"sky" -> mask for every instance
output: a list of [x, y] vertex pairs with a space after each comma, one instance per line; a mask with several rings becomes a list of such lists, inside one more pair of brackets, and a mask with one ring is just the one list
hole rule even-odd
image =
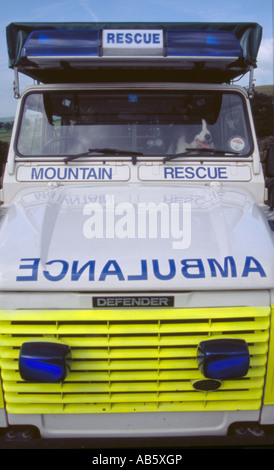
[[[263, 28], [263, 37], [258, 57], [258, 68], [254, 71], [255, 85], [274, 84], [273, 78], [274, 34], [273, 30], [274, 24], [274, 0], [140, 0], [8, 0], [0, 0], [0, 117], [14, 116], [17, 104], [13, 96], [13, 71], [8, 68], [8, 59], [6, 41], [6, 26], [12, 22], [50, 22], [81, 21], [98, 22], [110, 21], [127, 22], [131, 21], [150, 22], [189, 22], [193, 21], [206, 22], [258, 22]], [[20, 74], [20, 89], [32, 82]], [[248, 76], [239, 83], [244, 86], [248, 84]]]

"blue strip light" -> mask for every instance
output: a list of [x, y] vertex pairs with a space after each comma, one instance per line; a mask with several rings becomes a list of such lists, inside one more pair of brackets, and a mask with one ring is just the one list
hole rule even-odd
[[[71, 30], [37, 30], [32, 32], [29, 36], [21, 52], [21, 57], [52, 57], [56, 56], [63, 57], [80, 57], [99, 56], [99, 30]], [[243, 58], [243, 52], [240, 44], [234, 33], [230, 31], [208, 31], [204, 30], [200, 31], [186, 30], [166, 30], [167, 56], [196, 57], [224, 57]], [[128, 38], [131, 30], [122, 30], [125, 32], [119, 36], [119, 40], [112, 49], [112, 56], [120, 56], [122, 47], [123, 53], [130, 57], [138, 57], [138, 49], [134, 48], [134, 44], [128, 44]], [[145, 49], [150, 50], [152, 44], [147, 41], [142, 48], [142, 55]]]
[[39, 30], [31, 32], [21, 52], [21, 57], [50, 56], [98, 56], [99, 34], [98, 30]]
[[244, 340], [230, 339], [218, 339], [214, 340], [210, 340], [201, 342], [198, 347], [197, 354], [197, 359], [200, 372], [207, 378], [222, 380], [226, 379], [242, 377], [247, 374], [250, 360], [248, 346]]
[[69, 370], [70, 352], [70, 347], [62, 343], [31, 341], [30, 342], [26, 342], [21, 346], [19, 358], [19, 372], [23, 380], [30, 382], [56, 383], [63, 382], [66, 377]]
[[240, 44], [234, 33], [229, 31], [183, 31], [171, 30], [167, 32], [167, 56], [196, 56], [219, 57], [230, 57], [243, 58], [243, 52]]

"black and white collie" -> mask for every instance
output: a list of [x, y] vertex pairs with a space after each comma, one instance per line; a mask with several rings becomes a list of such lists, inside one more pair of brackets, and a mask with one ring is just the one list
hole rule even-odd
[[208, 128], [206, 121], [203, 119], [201, 125], [189, 125], [182, 127], [182, 134], [180, 128], [180, 134], [175, 141], [170, 147], [168, 153], [182, 153], [186, 151], [186, 149], [208, 149], [212, 147], [212, 136]]

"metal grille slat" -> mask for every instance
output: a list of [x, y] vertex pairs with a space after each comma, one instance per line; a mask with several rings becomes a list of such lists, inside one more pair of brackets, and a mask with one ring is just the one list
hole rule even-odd
[[[113, 320], [128, 321], [132, 322], [133, 318], [133, 310], [87, 310], [44, 310], [1, 310], [0, 322], [22, 321], [22, 314], [25, 321], [35, 322], [48, 321], [54, 322], [59, 321], [73, 321], [77, 322], [98, 321], [108, 321]], [[150, 310], [146, 310], [138, 309], [138, 320], [153, 321], [171, 320], [194, 319], [222, 318], [237, 319], [254, 317], [268, 317], [270, 313], [270, 307], [266, 306], [258, 307], [226, 307], [212, 308], [164, 309], [160, 310], [156, 309]]]
[[[83, 394], [79, 396], [75, 394], [64, 394], [66, 395], [54, 394], [26, 395], [22, 398], [16, 394], [6, 393], [6, 398], [9, 403], [53, 403], [62, 403], [66, 404], [75, 403], [105, 403], [156, 402], [185, 401], [204, 401], [204, 392], [194, 392], [172, 392], [166, 393], [162, 392], [140, 393], [113, 393]], [[246, 393], [241, 391], [234, 392], [228, 391], [223, 391], [221, 395], [219, 392], [211, 392], [207, 397], [207, 401], [220, 401], [237, 399], [238, 400], [244, 400], [246, 396]], [[250, 393], [250, 399], [260, 399], [262, 395], [262, 390], [253, 389]]]
[[[182, 370], [174, 371], [176, 370], [162, 371], [137, 371], [131, 372], [126, 371], [112, 372], [105, 371], [105, 372], [90, 371], [80, 372], [71, 372], [67, 378], [67, 381], [74, 382], [84, 382], [97, 381], [101, 382], [116, 381], [130, 381], [134, 382], [143, 380], [147, 381], [156, 380], [196, 380], [204, 378], [198, 370]], [[21, 379], [19, 373], [17, 372], [7, 370], [3, 370], [2, 375], [5, 381], [20, 381]], [[255, 367], [250, 369], [246, 377], [262, 377], [265, 373], [265, 367]], [[4, 388], [5, 390], [5, 383]]]
[[[196, 359], [182, 360], [184, 359], [172, 359], [172, 363], [170, 360], [164, 360], [159, 358], [158, 360], [133, 360], [107, 360], [103, 361], [99, 360], [89, 361], [84, 360], [78, 361], [74, 361], [71, 366], [71, 372], [91, 371], [106, 370], [113, 371], [117, 370], [121, 371], [126, 370], [155, 370], [162, 369], [160, 370], [170, 369], [171, 364], [173, 369], [173, 370], [180, 369], [178, 370], [187, 369], [196, 369], [197, 363]], [[6, 359], [1, 359], [1, 366], [3, 370], [18, 370], [18, 365], [17, 361]], [[264, 354], [263, 356], [253, 356], [251, 359], [251, 367], [266, 365], [266, 358]]]
[[[204, 340], [208, 336], [202, 335], [197, 336], [196, 334], [188, 336], [179, 335], [158, 337], [156, 336], [142, 336], [122, 337], [123, 348], [137, 347], [172, 346], [180, 345], [179, 346], [197, 345], [199, 342]], [[83, 336], [79, 337], [75, 337], [71, 336], [62, 336], [62, 341], [68, 344], [72, 347], [92, 348], [95, 347], [105, 347], [106, 343], [106, 339], [103, 337], [87, 337]], [[261, 342], [266, 343], [268, 340], [268, 328], [264, 331], [255, 331], [251, 334], [244, 332], [239, 333], [235, 332], [229, 334], [229, 338], [239, 338], [243, 339], [247, 342]], [[33, 340], [33, 336], [26, 335], [23, 337], [11, 337], [0, 335], [0, 347], [11, 346], [20, 348], [23, 342]], [[110, 337], [108, 340], [108, 347], [113, 347], [117, 348], [121, 347], [121, 337]]]
[[[106, 382], [90, 383], [85, 383], [81, 384], [81, 390], [82, 394], [93, 393], [129, 392], [152, 391], [160, 390], [158, 391], [194, 391], [191, 382], [187, 381], [151, 381], [145, 382], [133, 382], [129, 383], [125, 382], [116, 382], [110, 383]], [[79, 386], [77, 383], [51, 384], [44, 385], [31, 383], [27, 384], [20, 383], [16, 384], [12, 382], [6, 382], [5, 387], [6, 392], [23, 392], [27, 394], [44, 393], [75, 393], [79, 392]], [[230, 380], [225, 382], [222, 386], [222, 390], [243, 389], [261, 388], [264, 382], [264, 378], [246, 378], [246, 380]]]
[[[164, 347], [138, 348], [139, 349], [122, 348], [109, 348], [109, 350], [92, 348], [94, 349], [73, 349], [73, 355], [75, 359], [92, 359], [133, 358], [138, 357], [143, 358], [168, 357], [172, 358], [179, 357], [195, 357], [197, 347], [180, 348], [174, 347]], [[16, 345], [12, 348], [14, 349], [2, 347], [1, 352], [2, 361], [5, 359], [18, 359], [19, 355], [19, 346], [16, 350]], [[259, 354], [264, 356], [267, 351], [267, 343], [257, 343], [253, 345], [250, 345], [249, 350], [251, 355]]]
[[[109, 326], [105, 325], [73, 325], [73, 335], [126, 335], [143, 334], [147, 335], [151, 334], [184, 333], [202, 332], [231, 331], [235, 331], [239, 330], [238, 324], [222, 322], [215, 324], [208, 325], [208, 323], [198, 323], [194, 323], [172, 324], [163, 324], [165, 325], [147, 323], [142, 325], [137, 324], [127, 325], [113, 325]], [[12, 327], [3, 325], [1, 328], [3, 334], [8, 333], [12, 331], [12, 334], [51, 335], [57, 334], [60, 335], [68, 335], [71, 331], [71, 325], [41, 325], [34, 325], [30, 326], [13, 324]], [[268, 328], [269, 324], [269, 319], [260, 319], [256, 321], [245, 322], [243, 326], [245, 331], [257, 329], [259, 330]]]
[[9, 404], [9, 413], [24, 413], [24, 412], [36, 414], [60, 414], [65, 413], [69, 414], [80, 413], [121, 413], [125, 412], [129, 413], [148, 412], [176, 412], [205, 411], [234, 411], [235, 409], [240, 410], [258, 410], [260, 400], [247, 400], [237, 400], [237, 407], [235, 407], [235, 401], [215, 401], [211, 402], [205, 400], [201, 402], [192, 401], [161, 403], [153, 403], [149, 402], [141, 403], [123, 403], [85, 404], [76, 403], [76, 404], [35, 404], [24, 405], [25, 412], [22, 411], [22, 404]]

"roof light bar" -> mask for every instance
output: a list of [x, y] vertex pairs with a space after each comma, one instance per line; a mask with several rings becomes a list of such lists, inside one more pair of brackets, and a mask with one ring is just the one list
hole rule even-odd
[[[102, 56], [122, 57], [159, 56], [163, 58], [177, 56], [181, 57], [232, 58], [243, 58], [243, 52], [239, 42], [234, 33], [230, 31], [210, 31], [204, 30], [200, 31], [186, 30], [150, 30], [111, 29], [102, 31]], [[100, 30], [36, 30], [31, 33], [22, 49], [21, 56], [30, 58], [41, 57], [99, 57], [100, 41]]]

